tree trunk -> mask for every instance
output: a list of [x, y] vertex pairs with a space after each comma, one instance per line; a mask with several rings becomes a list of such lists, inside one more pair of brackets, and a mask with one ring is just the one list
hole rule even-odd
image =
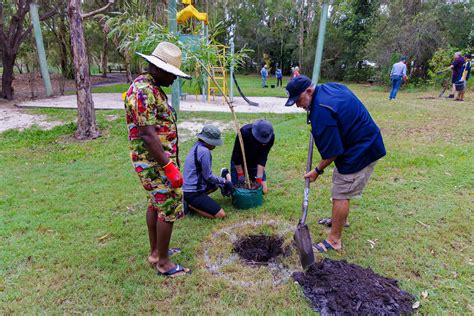
[[75, 135], [76, 139], [93, 139], [99, 137], [99, 132], [96, 125], [94, 103], [92, 98], [88, 57], [85, 42], [83, 23], [80, 6], [82, 0], [69, 0], [68, 11], [73, 56], [75, 72], [75, 79], [77, 94], [78, 116], [78, 126]]
[[70, 41], [70, 36], [68, 37], [66, 24], [64, 18], [60, 16], [58, 31], [58, 39], [60, 51], [60, 60], [61, 70], [62, 74], [65, 79], [74, 79], [74, 70], [70, 62], [70, 57], [68, 47], [72, 45]]
[[303, 64], [304, 44], [304, 28], [303, 11], [304, 5], [303, 1], [299, 1], [298, 17], [300, 26], [299, 31], [299, 44], [298, 65], [300, 69], [300, 73], [303, 73]]
[[124, 60], [125, 60], [125, 67], [127, 79], [128, 84], [129, 83], [133, 82], [132, 74], [131, 73], [130, 56], [126, 53]]
[[104, 33], [105, 38], [104, 39], [102, 55], [101, 57], [102, 75], [103, 78], [107, 78], [107, 71], [108, 57], [107, 53], [108, 49], [108, 44], [109, 42], [107, 34], [108, 33]]
[[2, 97], [11, 100], [13, 99], [14, 91], [13, 87], [14, 71], [14, 64], [16, 56], [14, 55], [10, 55], [6, 52], [4, 52], [3, 55], [3, 63], [2, 86]]

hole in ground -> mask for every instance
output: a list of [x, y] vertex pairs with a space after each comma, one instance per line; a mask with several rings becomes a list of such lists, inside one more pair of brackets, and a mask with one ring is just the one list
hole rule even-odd
[[282, 244], [283, 246], [283, 239], [279, 237], [274, 236], [262, 235], [248, 235], [250, 236], [243, 237], [236, 241], [233, 245], [233, 251], [235, 252], [243, 259], [248, 263], [253, 264], [267, 264], [271, 259], [275, 258], [283, 253]]

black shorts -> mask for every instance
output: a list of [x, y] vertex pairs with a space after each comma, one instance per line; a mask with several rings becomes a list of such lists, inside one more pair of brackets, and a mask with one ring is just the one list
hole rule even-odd
[[188, 203], [188, 207], [191, 207], [191, 209], [198, 209], [198, 210], [214, 216], [221, 210], [221, 206], [210, 197], [208, 195], [206, 192], [184, 192], [184, 200]]

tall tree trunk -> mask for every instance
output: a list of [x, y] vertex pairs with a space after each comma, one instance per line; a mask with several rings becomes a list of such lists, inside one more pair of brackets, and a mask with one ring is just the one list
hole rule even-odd
[[68, 11], [73, 56], [75, 71], [75, 79], [77, 94], [78, 116], [78, 127], [75, 133], [76, 139], [93, 139], [99, 137], [99, 132], [96, 125], [96, 121], [94, 103], [92, 98], [89, 65], [88, 57], [85, 42], [83, 23], [80, 6], [82, 0], [69, 0]]
[[74, 79], [74, 70], [70, 62], [70, 53], [68, 49], [72, 45], [70, 39], [70, 35], [68, 38], [66, 23], [64, 18], [60, 16], [58, 31], [58, 39], [60, 51], [60, 60], [61, 70], [64, 78], [69, 79]]
[[103, 49], [101, 58], [102, 76], [103, 78], [107, 78], [107, 73], [108, 55], [107, 56], [109, 40], [107, 34], [107, 33], [104, 32], [104, 38]]
[[14, 71], [14, 65], [16, 56], [15, 55], [11, 55], [4, 51], [3, 56], [3, 63], [2, 86], [2, 97], [11, 100], [13, 99], [14, 91], [13, 87]]
[[131, 73], [131, 69], [130, 56], [126, 53], [125, 57], [124, 55], [125, 71], [126, 69], [127, 82], [129, 83], [133, 82], [132, 74]]
[[298, 62], [300, 70], [300, 73], [303, 73], [303, 64], [304, 44], [304, 25], [303, 14], [304, 2], [300, 0], [299, 2], [298, 15], [300, 27], [299, 30], [299, 47]]

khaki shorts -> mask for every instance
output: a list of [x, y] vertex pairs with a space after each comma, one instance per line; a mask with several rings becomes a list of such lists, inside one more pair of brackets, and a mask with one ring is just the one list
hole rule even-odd
[[332, 191], [332, 199], [338, 199], [343, 200], [361, 196], [362, 192], [366, 185], [370, 177], [373, 172], [376, 162], [374, 162], [369, 165], [361, 170], [355, 173], [349, 174], [340, 174], [335, 166], [332, 179], [333, 182]]

